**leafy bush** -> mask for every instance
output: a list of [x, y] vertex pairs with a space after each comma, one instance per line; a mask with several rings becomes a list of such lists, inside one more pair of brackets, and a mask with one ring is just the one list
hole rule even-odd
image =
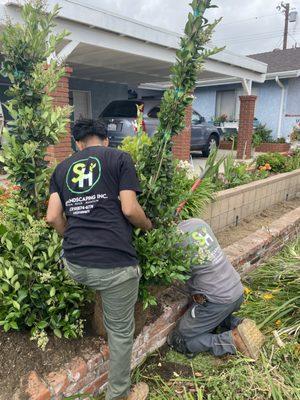
[[283, 155], [279, 153], [273, 152], [275, 153], [268, 153], [257, 156], [256, 163], [257, 168], [264, 166], [267, 164], [269, 164], [271, 168], [271, 171], [276, 173], [281, 172], [285, 172], [286, 168], [286, 164], [287, 158]]
[[277, 138], [275, 141], [275, 143], [281, 144], [285, 144], [286, 143], [286, 139], [283, 137], [279, 137], [281, 138]]
[[[156, 299], [149, 294], [148, 289], [149, 285], [155, 285], [160, 284], [167, 285], [176, 280], [185, 280], [186, 276], [185, 272], [188, 271], [195, 256], [199, 250], [193, 246], [187, 247], [182, 245], [186, 240], [186, 236], [181, 233], [178, 229], [174, 218], [176, 209], [182, 201], [188, 200], [180, 216], [184, 219], [195, 216], [200, 216], [203, 208], [213, 197], [215, 186], [210, 179], [204, 179], [201, 185], [193, 193], [191, 190], [195, 180], [194, 174], [189, 163], [176, 160], [172, 158], [170, 165], [170, 169], [173, 177], [173, 183], [165, 189], [168, 191], [169, 204], [162, 209], [162, 216], [160, 220], [156, 219], [156, 224], [155, 229], [146, 233], [141, 233], [139, 229], [135, 231], [134, 244], [138, 254], [140, 265], [143, 271], [143, 274], [140, 285], [140, 295], [144, 303], [144, 307], [156, 304]], [[137, 136], [125, 138], [122, 143], [121, 149], [130, 153], [136, 164], [137, 172], [141, 183], [142, 191], [148, 182], [143, 173], [143, 152], [151, 146], [152, 139], [143, 132], [142, 115], [142, 110], [138, 106], [137, 115]], [[171, 217], [167, 218], [166, 213], [167, 211]]]
[[224, 182], [224, 188], [231, 188], [251, 182], [253, 179], [251, 174], [248, 170], [248, 164], [240, 162], [236, 163], [234, 158], [232, 154], [227, 156], [224, 162], [224, 172], [223, 176]]
[[22, 9], [23, 24], [14, 24], [9, 20], [1, 36], [1, 52], [4, 58], [1, 70], [2, 76], [8, 78], [11, 84], [6, 93], [9, 98], [5, 105], [12, 119], [8, 123], [9, 130], [4, 128], [5, 143], [3, 147], [3, 156], [1, 160], [5, 165], [5, 169], [9, 175], [8, 179], [21, 188], [21, 196], [26, 199], [33, 213], [38, 216], [42, 215], [46, 195], [49, 172], [45, 158], [48, 146], [57, 143], [60, 137], [66, 133], [66, 126], [70, 112], [69, 106], [53, 108], [52, 99], [49, 93], [54, 92], [60, 79], [65, 73], [65, 68], [58, 65], [56, 61], [52, 60], [46, 69], [47, 60], [66, 36], [65, 32], [55, 35], [51, 32], [54, 26], [54, 19], [59, 10], [56, 6], [53, 12], [47, 15], [44, 2], [40, 0], [35, 0], [26, 4]]
[[56, 233], [46, 225], [45, 221], [31, 216], [30, 210], [16, 192], [13, 192], [5, 205], [0, 209], [0, 232], [1, 236], [0, 251], [0, 324], [6, 332], [11, 329], [19, 330], [25, 328], [31, 328], [32, 337], [39, 340], [39, 344], [43, 349], [47, 342], [47, 337], [44, 329], [51, 329], [56, 336], [70, 338], [81, 336], [82, 332], [81, 307], [90, 297], [87, 290], [70, 279], [66, 271], [61, 268], [59, 261], [61, 249], [61, 240]]
[[300, 140], [300, 124], [299, 124], [295, 126], [294, 125], [292, 133], [290, 134], [290, 138], [291, 142], [298, 141]]
[[46, 207], [48, 180], [51, 171], [47, 166], [45, 157], [48, 146], [54, 144], [64, 135], [70, 107], [53, 107], [52, 99], [49, 93], [54, 91], [65, 70], [53, 60], [46, 69], [47, 60], [65, 36], [65, 32], [56, 36], [51, 33], [58, 10], [57, 6], [52, 13], [47, 13], [42, 1], [36, 0], [22, 7], [23, 24], [13, 24], [9, 21], [2, 34], [1, 41], [3, 57], [2, 74], [10, 80], [11, 84], [8, 94], [11, 99], [7, 102], [6, 106], [12, 118], [5, 132], [5, 142], [2, 160], [13, 186], [5, 190], [0, 197], [0, 324], [5, 330], [31, 328], [32, 336], [43, 349], [47, 342], [46, 329], [51, 330], [59, 337], [76, 337], [82, 334], [81, 306], [90, 299], [86, 289], [72, 281], [58, 263], [61, 250], [61, 240], [53, 230], [46, 226], [44, 219], [44, 211]]
[[288, 173], [288, 171], [292, 171], [300, 168], [300, 149], [297, 149], [287, 156], [286, 161], [285, 169]]
[[266, 124], [259, 124], [255, 129], [253, 133], [252, 141], [253, 147], [257, 147], [258, 146], [262, 143], [270, 143], [274, 141], [272, 137], [272, 130], [268, 129], [267, 130]]

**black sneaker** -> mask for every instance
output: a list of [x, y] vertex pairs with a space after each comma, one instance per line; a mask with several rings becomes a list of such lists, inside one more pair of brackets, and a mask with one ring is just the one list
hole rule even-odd
[[167, 343], [170, 347], [172, 349], [179, 353], [186, 355], [189, 358], [194, 358], [196, 354], [190, 352], [187, 347], [184, 338], [176, 329], [169, 333], [169, 334], [167, 338]]

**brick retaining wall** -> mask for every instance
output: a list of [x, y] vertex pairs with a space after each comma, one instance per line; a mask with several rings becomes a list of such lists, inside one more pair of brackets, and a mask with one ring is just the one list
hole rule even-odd
[[[85, 358], [76, 357], [59, 371], [53, 372], [44, 377], [39, 377], [34, 370], [24, 379], [20, 390], [14, 395], [14, 400], [25, 398], [29, 400], [61, 400], [65, 397], [79, 393], [90, 394], [98, 394], [106, 387], [109, 355], [108, 347], [105, 343], [96, 354], [87, 354]], [[300, 226], [300, 207], [286, 214], [266, 228], [258, 230], [249, 236], [226, 248], [225, 252], [237, 270], [243, 275], [258, 266], [261, 262], [281, 249], [287, 241], [293, 240], [298, 234]], [[178, 292], [176, 301], [169, 300], [174, 296], [168, 296], [169, 291], [174, 292], [175, 288], [170, 288], [164, 294], [164, 310], [162, 315], [153, 323], [145, 327], [139, 336], [135, 339], [132, 363], [132, 369], [138, 365], [152, 352], [158, 349], [165, 343], [167, 335], [186, 308], [188, 299]]]
[[[289, 151], [291, 147], [291, 143], [262, 143], [262, 144], [258, 146], [255, 148], [255, 152], [265, 152], [263, 153], [272, 152], [277, 152], [284, 153]], [[230, 141], [222, 140], [221, 142], [220, 140], [219, 148], [223, 150], [231, 150], [232, 148], [232, 142]]]
[[291, 145], [290, 143], [262, 143], [262, 144], [256, 147], [255, 150], [257, 152], [265, 152], [263, 153], [272, 152], [278, 152], [282, 153], [290, 151]]

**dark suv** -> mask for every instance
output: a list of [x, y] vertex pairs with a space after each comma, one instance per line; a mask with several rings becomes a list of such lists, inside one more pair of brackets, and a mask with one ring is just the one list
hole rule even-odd
[[[134, 123], [137, 117], [136, 104], [140, 105], [144, 104], [144, 128], [149, 136], [153, 136], [157, 128], [159, 122], [158, 115], [160, 108], [159, 100], [117, 100], [110, 103], [99, 116], [107, 125], [108, 133], [111, 147], [116, 147], [120, 145], [123, 139], [127, 136], [133, 136], [135, 133]], [[192, 151], [202, 151], [203, 156], [208, 156], [212, 146], [218, 146], [220, 139], [220, 134], [215, 126], [206, 122], [204, 118], [200, 114], [193, 110], [192, 119], [192, 125], [191, 148]]]

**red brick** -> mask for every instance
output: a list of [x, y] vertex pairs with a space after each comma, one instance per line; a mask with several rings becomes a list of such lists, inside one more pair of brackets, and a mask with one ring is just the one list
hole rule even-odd
[[102, 355], [104, 361], [110, 360], [109, 359], [109, 349], [108, 345], [105, 344], [101, 346], [100, 351]]
[[192, 106], [188, 106], [186, 110], [186, 116], [185, 123], [186, 121], [186, 126], [181, 133], [173, 138], [173, 153], [176, 158], [184, 160], [189, 160], [190, 156], [190, 151], [191, 129], [191, 122], [192, 110]]
[[70, 381], [75, 382], [79, 381], [81, 379], [86, 375], [88, 370], [86, 362], [81, 358], [79, 357], [75, 357], [71, 362], [67, 364], [67, 371]]
[[84, 394], [95, 394], [107, 383], [108, 377], [108, 372], [106, 372], [97, 378], [91, 383], [81, 390], [81, 393]]
[[50, 400], [51, 396], [50, 390], [47, 387], [44, 382], [40, 379], [35, 371], [31, 371], [28, 376], [25, 392], [28, 396], [28, 400]]
[[[71, 134], [70, 125], [71, 124], [67, 123], [66, 128], [67, 133], [66, 137], [62, 138], [60, 143], [54, 146], [51, 146], [48, 148], [46, 160], [53, 164], [56, 161], [61, 161], [68, 157], [72, 153], [71, 144]], [[57, 90], [50, 95], [53, 97], [53, 103], [54, 107], [57, 106], [62, 106], [69, 105], [69, 76], [72, 72], [72, 68], [66, 66], [65, 70], [67, 75], [61, 78], [60, 82], [58, 84]]]
[[101, 353], [100, 353], [93, 355], [87, 362], [87, 366], [89, 371], [91, 371], [97, 368], [102, 364], [103, 364], [103, 357]]
[[69, 383], [69, 380], [66, 372], [64, 371], [60, 371], [58, 372], [51, 372], [46, 378], [52, 391], [55, 395], [59, 394], [65, 391]]
[[242, 158], [244, 154], [247, 159], [251, 157], [252, 138], [253, 132], [253, 124], [255, 108], [256, 96], [240, 96], [240, 108], [239, 127], [237, 149], [237, 158]]

